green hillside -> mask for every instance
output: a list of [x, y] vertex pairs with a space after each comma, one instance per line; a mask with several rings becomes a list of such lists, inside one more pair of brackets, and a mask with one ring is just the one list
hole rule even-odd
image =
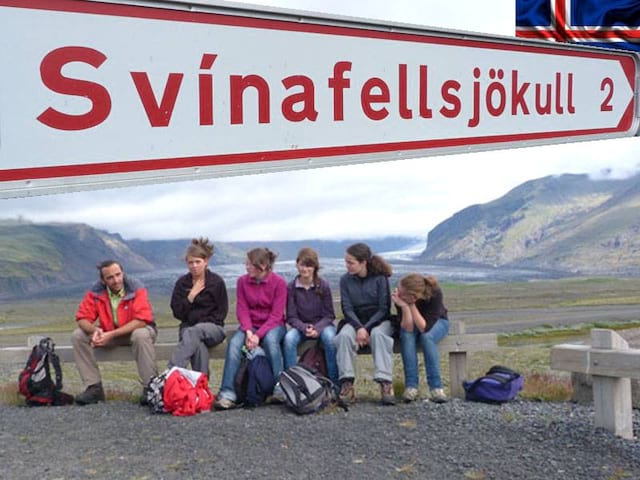
[[142, 256], [131, 250], [121, 237], [81, 224], [33, 224], [25, 221], [0, 221], [0, 298], [32, 293], [51, 288], [96, 279], [95, 265], [98, 260], [112, 258], [122, 260], [130, 271], [147, 271], [153, 268], [152, 264]]
[[423, 258], [427, 260], [470, 262], [500, 266], [518, 266], [557, 270], [581, 274], [632, 275], [640, 272], [640, 175], [624, 180], [593, 180], [585, 175], [563, 175], [555, 177], [551, 176], [524, 183], [497, 200], [485, 204], [468, 207], [434, 228], [429, 234]]

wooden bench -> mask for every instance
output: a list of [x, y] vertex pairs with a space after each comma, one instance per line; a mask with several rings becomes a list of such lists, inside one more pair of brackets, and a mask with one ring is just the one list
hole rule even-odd
[[[496, 333], [480, 334], [465, 334], [465, 325], [461, 322], [451, 322], [450, 333], [439, 344], [440, 355], [449, 354], [450, 393], [454, 397], [463, 398], [465, 393], [461, 383], [467, 379], [467, 353], [497, 349], [497, 337]], [[0, 363], [21, 363], [25, 362], [31, 350], [32, 346], [38, 342], [41, 336], [33, 336], [28, 339], [27, 346], [0, 348]], [[133, 361], [131, 349], [127, 347], [97, 348], [95, 354], [98, 362], [121, 361]], [[155, 343], [157, 360], [168, 361], [176, 347], [176, 343]], [[73, 362], [73, 348], [69, 345], [57, 345], [56, 351], [62, 362]], [[225, 359], [227, 341], [209, 349], [211, 359]], [[302, 342], [299, 351], [301, 353], [310, 346], [312, 342]], [[394, 353], [400, 353], [400, 342], [396, 341], [394, 345]], [[367, 348], [359, 352], [364, 354], [371, 353]], [[227, 332], [228, 337], [235, 331], [235, 327]]]
[[551, 369], [588, 374], [592, 376], [595, 418], [594, 419], [595, 426], [604, 428], [621, 437], [628, 439], [633, 439], [633, 424], [631, 386], [630, 378], [640, 378], [640, 349], [630, 349], [627, 342], [618, 334], [612, 330], [602, 329], [591, 329], [591, 346], [585, 345], [561, 344], [551, 348]]

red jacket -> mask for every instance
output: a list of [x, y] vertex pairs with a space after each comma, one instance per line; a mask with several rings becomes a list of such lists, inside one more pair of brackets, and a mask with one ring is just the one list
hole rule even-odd
[[[153, 311], [149, 301], [147, 291], [140, 282], [125, 277], [124, 284], [125, 294], [118, 307], [117, 314], [119, 327], [135, 319], [142, 321], [150, 325], [154, 325]], [[97, 282], [85, 295], [78, 308], [76, 315], [76, 320], [87, 320], [91, 322], [98, 320], [100, 328], [104, 331], [110, 331], [115, 330], [111, 308], [106, 288], [101, 282]]]

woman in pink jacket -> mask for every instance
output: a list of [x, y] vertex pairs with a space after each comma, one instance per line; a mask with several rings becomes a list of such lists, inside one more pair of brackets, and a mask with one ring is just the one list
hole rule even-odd
[[[285, 311], [287, 296], [287, 285], [283, 278], [273, 272], [273, 266], [277, 255], [266, 248], [254, 248], [248, 252], [245, 265], [247, 273], [237, 280], [237, 316], [239, 327], [230, 340], [227, 348], [221, 388], [215, 403], [215, 409], [224, 410], [236, 407], [237, 395], [234, 382], [241, 361], [243, 345], [249, 351], [261, 345], [265, 351], [271, 365], [275, 385], [283, 368], [283, 360], [281, 342], [286, 332], [285, 321]], [[278, 385], [273, 393], [276, 399], [284, 398]]]

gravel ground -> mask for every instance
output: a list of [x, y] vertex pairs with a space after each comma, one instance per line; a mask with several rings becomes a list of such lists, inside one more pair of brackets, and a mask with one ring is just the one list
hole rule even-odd
[[[345, 412], [331, 408], [315, 415], [297, 416], [282, 406], [267, 406], [256, 409], [205, 413], [190, 417], [151, 414], [146, 408], [123, 402], [111, 402], [83, 407], [74, 406], [41, 408], [0, 406], [0, 477], [10, 479], [245, 479], [268, 478], [293, 479], [365, 479], [411, 478], [447, 480], [530, 479], [592, 480], [640, 479], [640, 441], [624, 440], [593, 426], [593, 408], [566, 403], [539, 403], [519, 400], [500, 406], [454, 400], [442, 405], [424, 402], [386, 407], [370, 402], [358, 403]], [[638, 411], [634, 411], [634, 432], [638, 431]]]

